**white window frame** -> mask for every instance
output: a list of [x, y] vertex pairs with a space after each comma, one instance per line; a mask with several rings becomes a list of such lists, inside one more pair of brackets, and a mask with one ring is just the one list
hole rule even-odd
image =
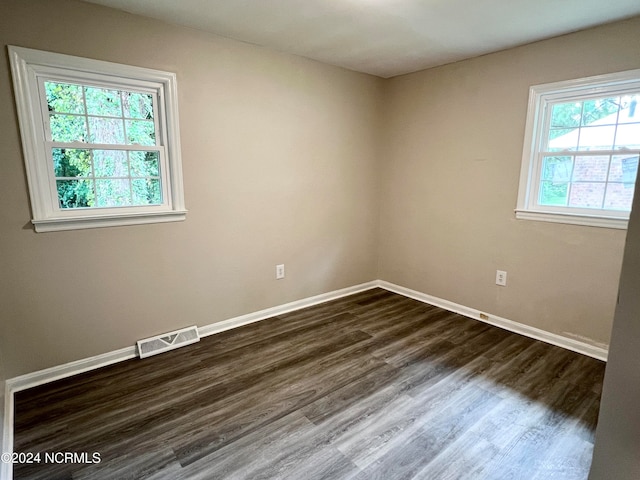
[[[621, 95], [640, 91], [640, 69], [539, 85], [530, 87], [517, 206], [515, 212], [518, 219], [622, 229], [627, 229], [629, 212], [619, 211], [569, 207], [552, 207], [538, 205], [537, 201], [540, 185], [540, 178], [542, 163], [540, 152], [549, 128], [551, 107], [555, 103], [564, 103], [588, 98]], [[623, 149], [619, 153], [630, 152]]]
[[[184, 200], [178, 117], [176, 77], [173, 73], [13, 46], [8, 46], [9, 54], [31, 204], [32, 222], [36, 232], [44, 232], [178, 221], [185, 220], [187, 212], [184, 205]], [[133, 88], [153, 95], [159, 136], [157, 145], [149, 148], [159, 152], [163, 203], [158, 205], [103, 208], [97, 207], [70, 209], [61, 209], [58, 203], [55, 174], [49, 150], [51, 142], [47, 141], [48, 121], [47, 103], [41, 85], [44, 79], [58, 81], [74, 81], [79, 84], [97, 85], [115, 89]], [[88, 144], [75, 141], [69, 148], [87, 148]]]

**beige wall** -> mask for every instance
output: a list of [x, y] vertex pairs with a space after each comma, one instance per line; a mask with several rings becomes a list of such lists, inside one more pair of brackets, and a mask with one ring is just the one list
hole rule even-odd
[[[521, 163], [528, 90], [531, 85], [636, 68], [640, 68], [640, 18], [630, 20], [392, 79], [387, 83], [384, 128], [387, 138], [384, 159], [380, 231], [379, 278], [531, 326], [595, 344], [608, 344], [615, 303], [626, 231], [516, 220], [514, 215]], [[508, 270], [508, 287], [495, 286], [495, 269]]]
[[[378, 201], [376, 160], [382, 79], [286, 55], [89, 4], [65, 0], [1, 0], [0, 5], [0, 133], [0, 157], [3, 167], [0, 183], [3, 205], [0, 214], [0, 342], [7, 378], [135, 344], [134, 340], [192, 324], [202, 325], [374, 279]], [[178, 80], [185, 199], [188, 210], [187, 222], [37, 234], [30, 227], [30, 212], [6, 48], [10, 44], [176, 72]], [[285, 263], [287, 279], [275, 281], [275, 264]]]

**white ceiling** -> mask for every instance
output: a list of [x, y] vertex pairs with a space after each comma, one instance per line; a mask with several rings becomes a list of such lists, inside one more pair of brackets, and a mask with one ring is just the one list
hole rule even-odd
[[215, 33], [227, 37], [386, 78], [464, 59], [640, 14], [640, 0], [85, 0], [138, 14]]

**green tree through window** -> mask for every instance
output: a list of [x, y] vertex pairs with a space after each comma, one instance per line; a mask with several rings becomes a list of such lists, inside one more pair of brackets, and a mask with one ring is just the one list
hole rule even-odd
[[162, 196], [158, 152], [149, 150], [133, 150], [133, 146], [156, 146], [156, 126], [154, 120], [153, 96], [144, 93], [100, 88], [92, 86], [46, 81], [45, 86], [52, 142], [59, 144], [87, 144], [87, 149], [51, 148], [57, 187], [59, 204], [61, 209], [78, 208], [135, 206], [162, 204]]

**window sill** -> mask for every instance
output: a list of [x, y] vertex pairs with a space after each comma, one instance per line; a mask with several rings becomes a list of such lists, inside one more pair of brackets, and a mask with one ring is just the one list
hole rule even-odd
[[517, 219], [577, 225], [605, 228], [620, 229], [627, 229], [628, 220], [622, 218], [602, 217], [586, 215], [565, 214], [526, 210], [521, 210], [515, 209]]
[[153, 213], [147, 213], [101, 216], [92, 215], [61, 218], [56, 218], [31, 220], [36, 232], [46, 232], [100, 228], [107, 227], [169, 222], [184, 221], [186, 217], [187, 210], [169, 211]]

